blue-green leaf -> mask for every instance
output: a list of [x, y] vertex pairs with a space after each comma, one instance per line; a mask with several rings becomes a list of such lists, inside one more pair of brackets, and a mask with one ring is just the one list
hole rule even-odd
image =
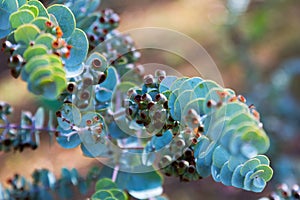
[[70, 57], [66, 59], [64, 59], [67, 73], [69, 72], [67, 71], [77, 71], [79, 66], [81, 66], [82, 63], [85, 59], [87, 55], [88, 49], [88, 41], [85, 33], [81, 30], [76, 28], [70, 37], [69, 41], [68, 39], [67, 41], [69, 45], [73, 45], [72, 46], [70, 54]]
[[[74, 131], [70, 130], [66, 130], [68, 131], [62, 130], [61, 131], [62, 136], [56, 137], [56, 139], [58, 143], [59, 144], [64, 148], [69, 149], [74, 148], [81, 144], [82, 141], [81, 140], [78, 134], [77, 133], [72, 135], [73, 136], [68, 137], [63, 135], [69, 134]], [[60, 130], [59, 128], [58, 131]]]
[[6, 31], [10, 29], [10, 24], [9, 17], [10, 19], [10, 14], [14, 12], [18, 9], [18, 4], [17, 0], [2, 0], [0, 3], [0, 29], [3, 33], [2, 34]]
[[73, 14], [70, 9], [65, 6], [56, 4], [51, 6], [47, 8], [47, 10], [49, 14], [53, 14], [55, 17], [59, 25], [62, 30], [63, 34], [63, 38], [69, 38], [73, 33], [75, 29], [76, 25], [75, 18]]

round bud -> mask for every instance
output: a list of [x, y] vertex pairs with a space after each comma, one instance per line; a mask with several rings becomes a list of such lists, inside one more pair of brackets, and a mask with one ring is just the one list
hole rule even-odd
[[166, 76], [166, 72], [163, 70], [159, 70], [159, 69], [155, 71], [155, 76], [157, 77], [162, 76]]
[[276, 193], [272, 192], [269, 196], [269, 199], [272, 200], [281, 200], [281, 199]]
[[85, 86], [89, 86], [93, 84], [93, 77], [89, 74], [85, 74], [83, 78], [83, 83]]
[[98, 76], [98, 84], [104, 83], [103, 82], [106, 80], [106, 76], [104, 72], [100, 72]]
[[73, 93], [75, 90], [76, 92], [77, 84], [74, 82], [69, 82], [67, 86], [67, 90], [69, 93]]
[[137, 94], [136, 96], [135, 94], [134, 100], [137, 104], [138, 103], [141, 101], [142, 97], [141, 95]]
[[144, 78], [144, 84], [146, 85], [150, 85], [154, 83], [154, 79], [153, 75], [149, 74], [150, 75], [146, 75]]
[[88, 100], [90, 97], [90, 92], [86, 90], [82, 91], [82, 93], [80, 95], [80, 99], [83, 100]]
[[292, 196], [296, 199], [300, 199], [300, 190], [298, 185], [294, 185], [292, 188]]
[[9, 62], [12, 64], [16, 65], [20, 64], [24, 61], [22, 56], [18, 54], [13, 56], [12, 55], [9, 59]]
[[283, 197], [288, 197], [290, 195], [290, 191], [288, 185], [286, 184], [282, 184], [278, 186], [278, 189]]
[[131, 99], [133, 100], [137, 94], [136, 90], [134, 89], [129, 89], [127, 93], [127, 96]]
[[93, 68], [98, 69], [100, 69], [102, 65], [102, 64], [101, 60], [97, 59], [94, 59], [92, 62], [92, 64]]
[[160, 93], [158, 93], [155, 97], [155, 101], [159, 103], [160, 104], [164, 104], [167, 100], [166, 96]]
[[152, 100], [151, 96], [147, 93], [146, 93], [142, 95], [142, 101], [147, 102], [153, 101]]
[[195, 166], [191, 165], [190, 165], [187, 170], [188, 172], [188, 173], [192, 174], [196, 172], [196, 170]]
[[87, 108], [89, 104], [86, 102], [84, 102], [80, 104], [79, 103], [77, 107], [81, 109], [83, 109]]
[[182, 160], [178, 162], [178, 167], [182, 169], [184, 168], [184, 169], [188, 167], [189, 167], [189, 165], [188, 161], [184, 160]]
[[12, 48], [13, 46], [11, 42], [7, 40], [2, 43], [2, 47], [3, 49]]
[[175, 145], [179, 148], [181, 148], [185, 146], [185, 141], [182, 139], [177, 139], [175, 144], [177, 144]]
[[193, 150], [188, 148], [184, 153], [184, 155], [188, 158], [195, 156], [194, 155], [194, 154]]
[[156, 102], [150, 101], [147, 106], [147, 108], [149, 111], [152, 107], [153, 105], [154, 107], [155, 103]]
[[162, 164], [167, 165], [165, 164], [170, 164], [172, 162], [172, 158], [168, 155], [167, 155], [163, 156], [163, 158], [161, 160]]
[[129, 109], [128, 107], [125, 111], [127, 115], [132, 117], [133, 113], [133, 109], [129, 107]]
[[135, 71], [138, 75], [143, 76], [145, 72], [145, 70], [143, 66], [144, 65], [136, 65], [134, 69]]
[[214, 106], [216, 106], [216, 102], [213, 100], [209, 100], [207, 103], [207, 107], [210, 108]]

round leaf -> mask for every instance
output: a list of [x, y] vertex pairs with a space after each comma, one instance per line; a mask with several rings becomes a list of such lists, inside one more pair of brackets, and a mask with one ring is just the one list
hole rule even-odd
[[65, 6], [56, 4], [51, 6], [47, 8], [47, 10], [49, 14], [53, 14], [55, 17], [59, 25], [62, 30], [63, 34], [63, 38], [69, 38], [73, 33], [75, 29], [76, 25], [75, 18], [73, 14], [70, 9]]
[[64, 58], [67, 72], [70, 71], [76, 71], [78, 66], [80, 66], [85, 59], [88, 51], [88, 41], [85, 33], [81, 30], [76, 28], [75, 30], [70, 37], [70, 38], [67, 42], [68, 44], [72, 46], [69, 58], [65, 59]]
[[35, 41], [34, 40], [40, 32], [40, 31], [37, 26], [30, 24], [26, 24], [19, 26], [16, 30], [14, 36], [16, 42], [21, 42], [26, 44], [27, 46], [31, 41]]
[[35, 17], [33, 12], [29, 10], [20, 10], [11, 14], [9, 21], [11, 22], [11, 26], [14, 30], [15, 29], [24, 24], [27, 24], [31, 22]]
[[27, 2], [27, 4], [36, 6], [38, 8], [39, 12], [38, 16], [43, 17], [45, 17], [49, 19], [49, 15], [46, 9], [42, 3], [40, 1], [36, 0], [31, 0]]

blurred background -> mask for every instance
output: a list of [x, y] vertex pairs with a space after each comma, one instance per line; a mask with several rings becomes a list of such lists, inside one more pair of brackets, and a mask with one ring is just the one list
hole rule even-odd
[[[233, 89], [247, 98], [249, 105], [254, 104], [260, 112], [262, 121], [271, 141], [271, 147], [267, 154], [271, 159], [271, 165], [275, 171], [274, 176], [263, 193], [256, 194], [225, 186], [214, 182], [211, 178], [189, 183], [180, 183], [177, 178], [166, 177], [164, 185], [165, 193], [172, 200], [183, 199], [187, 200], [206, 199], [256, 199], [265, 196], [279, 184], [283, 182], [290, 184], [300, 183], [300, 38], [300, 0], [163, 0], [121, 0], [103, 0], [99, 10], [110, 8], [120, 14], [121, 22], [119, 29], [121, 32], [136, 28], [149, 27], [159, 27], [171, 29], [187, 35], [203, 46], [220, 70], [225, 86]], [[29, 177], [35, 168], [47, 168], [59, 176], [61, 167], [77, 167], [82, 174], [87, 173], [89, 166], [101, 164], [96, 160], [83, 157], [79, 149], [66, 150], [54, 143], [50, 145], [48, 134], [44, 133], [42, 144], [37, 151], [27, 150], [22, 153], [0, 153], [0, 179], [2, 183], [16, 172]], [[1, 51], [0, 56], [0, 99], [9, 103], [15, 108], [15, 117], [11, 118], [15, 123], [19, 120], [21, 109], [34, 112], [41, 103], [45, 105], [48, 104], [36, 98], [26, 90], [26, 83], [18, 79], [11, 77], [6, 63], [8, 58]], [[173, 67], [182, 74], [188, 76], [198, 75], [187, 61], [173, 54], [156, 50], [141, 50], [142, 56], [140, 63], [159, 63]]]

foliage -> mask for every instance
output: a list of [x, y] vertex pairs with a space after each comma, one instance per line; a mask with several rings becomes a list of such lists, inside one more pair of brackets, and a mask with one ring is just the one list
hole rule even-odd
[[53, 135], [55, 131], [53, 123], [51, 113], [49, 113], [49, 119], [48, 126], [44, 128], [44, 112], [43, 108], [39, 108], [34, 115], [27, 111], [23, 111], [21, 115], [21, 119], [20, 126], [9, 122], [8, 116], [12, 111], [12, 107], [8, 104], [4, 102], [0, 102], [0, 128], [1, 132], [0, 143], [0, 151], [7, 152], [13, 150], [22, 152], [26, 148], [30, 148], [34, 150], [37, 148], [40, 142], [40, 135], [39, 135], [41, 131], [46, 131]]
[[[3, 49], [11, 54], [9, 61], [12, 74], [16, 79], [21, 74], [23, 80], [28, 83], [28, 89], [36, 95], [41, 95], [49, 99], [54, 99], [66, 88], [66, 77], [75, 76], [77, 71], [82, 71], [82, 62], [86, 57], [88, 49], [88, 42], [85, 33], [76, 27], [76, 22], [72, 12], [66, 7], [62, 5], [52, 5], [47, 9], [38, 1], [32, 0], [14, 10], [9, 17], [9, 31], [7, 39], [3, 44]], [[2, 3], [11, 6], [19, 4], [16, 0], [11, 1], [6, 0]]]
[[[32, 181], [26, 179], [26, 178], [16, 174], [11, 178], [7, 180], [7, 184], [9, 184], [9, 188], [4, 189], [0, 183], [0, 195], [1, 199], [27, 199], [36, 200], [43, 199], [48, 200], [55, 199], [55, 195], [62, 199], [69, 199], [73, 197], [74, 191], [77, 191], [83, 195], [86, 195], [88, 191], [90, 186], [99, 179], [100, 172], [99, 174], [100, 169], [95, 167], [91, 169], [85, 177], [79, 175], [78, 171], [74, 168], [70, 170], [63, 168], [61, 171], [61, 175], [57, 180], [54, 175], [54, 174], [46, 169], [35, 170], [32, 175]], [[92, 197], [92, 199], [107, 199], [105, 198], [101, 198], [98, 193], [100, 189], [101, 190], [111, 194], [117, 199], [121, 199], [120, 197], [124, 197], [123, 199], [128, 199], [127, 194], [116, 187], [114, 183], [109, 179], [100, 179], [96, 185], [96, 193]]]
[[[99, 4], [98, 0], [82, 1], [68, 0], [65, 5], [55, 4], [46, 8], [38, 1], [2, 0], [0, 12], [1, 19], [0, 36], [7, 39], [3, 44], [3, 50], [10, 54], [9, 64], [12, 74], [16, 79], [19, 75], [28, 85], [28, 90], [37, 95], [41, 95], [47, 99], [56, 99], [62, 103], [62, 107], [56, 113], [58, 127], [54, 130], [51, 119], [46, 129], [44, 125], [44, 111], [40, 108], [34, 116], [27, 112], [22, 113], [20, 126], [10, 123], [6, 116], [12, 112], [8, 104], [2, 103], [0, 108], [1, 130], [1, 150], [8, 151], [12, 149], [22, 151], [24, 147], [36, 148], [39, 143], [39, 132], [44, 131], [50, 134], [55, 133], [57, 142], [64, 148], [74, 148], [80, 145], [83, 154], [88, 157], [106, 157], [108, 164], [114, 168], [105, 167], [101, 170], [93, 169], [86, 178], [82, 178], [75, 169], [71, 170], [63, 169], [61, 178], [55, 181], [53, 174], [46, 170], [35, 170], [32, 183], [18, 175], [9, 180], [10, 189], [0, 188], [0, 197], [7, 199], [27, 198], [34, 199], [51, 199], [50, 191], [58, 194], [61, 198], [68, 199], [72, 196], [71, 186], [77, 186], [82, 194], [86, 193], [91, 181], [98, 180], [92, 199], [128, 199], [128, 194], [139, 199], [151, 198], [162, 199], [162, 178], [157, 169], [156, 162], [166, 176], [178, 176], [181, 181], [196, 181], [211, 175], [216, 182], [254, 192], [261, 192], [273, 175], [269, 159], [264, 155], [269, 148], [270, 142], [260, 122], [260, 115], [252, 105], [247, 105], [245, 98], [229, 88], [224, 88], [212, 81], [197, 77], [192, 78], [169, 76], [163, 71], [157, 70], [155, 74], [144, 76], [143, 84], [138, 84], [143, 75], [143, 67], [135, 63], [141, 55], [136, 50], [130, 37], [122, 34], [115, 30], [119, 23], [119, 16], [111, 10], [107, 9], [99, 13], [94, 12]], [[147, 134], [152, 136], [146, 141], [139, 137]], [[121, 77], [126, 73], [133, 74], [129, 79]]]

